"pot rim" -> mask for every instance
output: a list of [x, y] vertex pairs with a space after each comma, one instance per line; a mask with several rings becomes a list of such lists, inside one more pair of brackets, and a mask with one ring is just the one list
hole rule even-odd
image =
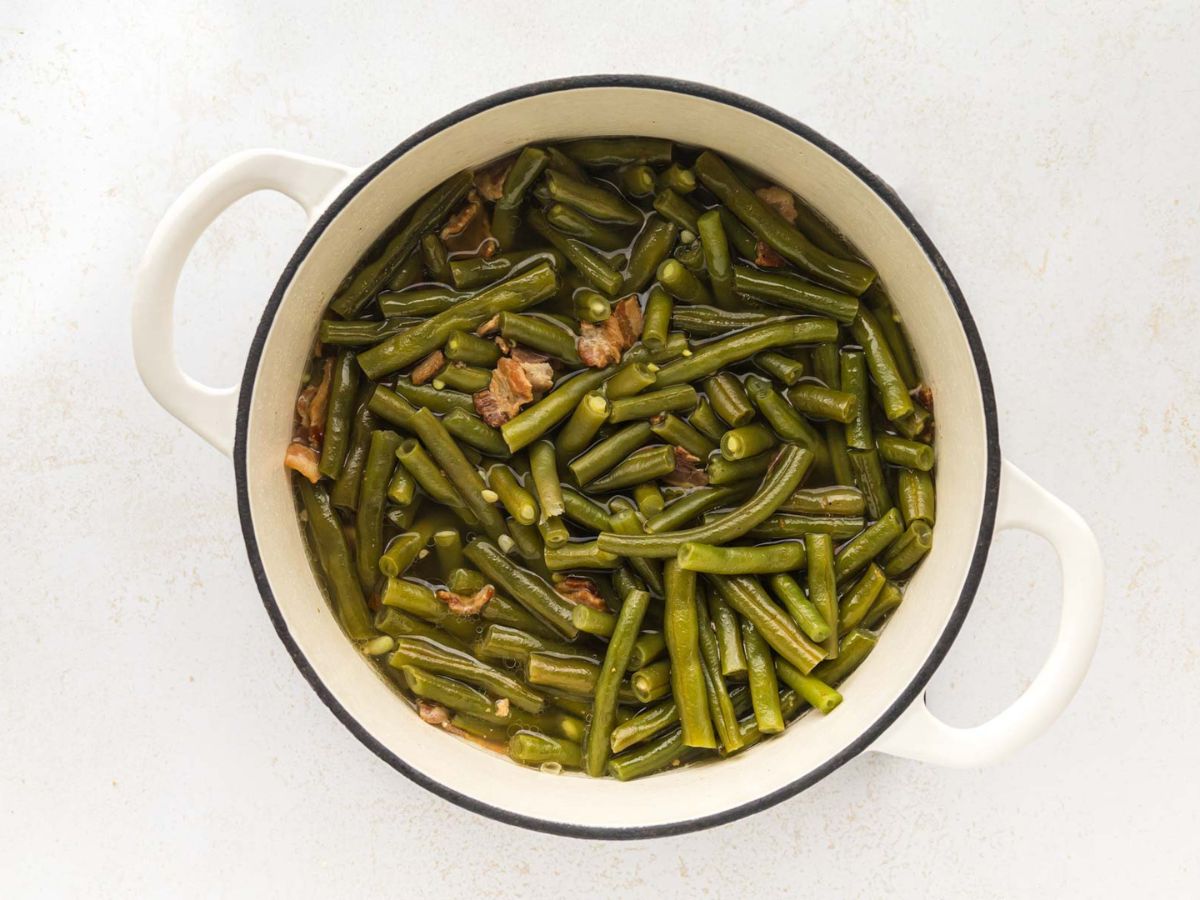
[[[892, 188], [843, 149], [799, 121], [757, 101], [726, 90], [691, 81], [656, 76], [619, 74], [578, 76], [539, 81], [501, 91], [461, 107], [422, 128], [362, 170], [327, 207], [305, 235], [283, 271], [267, 303], [251, 343], [239, 393], [233, 458], [239, 515], [250, 566], [270, 620], [297, 668], [327, 707], [358, 740], [390, 766], [430, 792], [465, 809], [503, 823], [561, 836], [592, 839], [630, 840], [686, 834], [730, 822], [767, 809], [813, 785], [869, 748], [920, 695], [957, 636], [978, 590], [992, 539], [998, 500], [1001, 461], [996, 406], [988, 362], [972, 315], [952, 273], [928, 236]], [[619, 827], [582, 826], [513, 813], [447, 787], [415, 769], [377, 740], [352, 716], [325, 685], [291, 635], [267, 577], [258, 548], [249, 501], [246, 457], [249, 411], [264, 345], [280, 304], [298, 268], [327, 227], [357, 193], [399, 157], [441, 131], [493, 107], [539, 95], [589, 88], [649, 89], [689, 95], [731, 106], [765, 119], [812, 143], [854, 173], [897, 215], [934, 266], [951, 299], [965, 335], [978, 376], [985, 423], [986, 469], [982, 515], [974, 550], [962, 590], [938, 641], [918, 672], [892, 705], [846, 748], [800, 778], [760, 798], [717, 813], [662, 825]]]

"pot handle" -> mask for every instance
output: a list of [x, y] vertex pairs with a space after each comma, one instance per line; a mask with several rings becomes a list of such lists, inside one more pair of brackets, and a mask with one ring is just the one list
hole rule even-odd
[[930, 711], [922, 695], [871, 748], [888, 754], [960, 768], [984, 766], [1003, 760], [1042, 734], [1065, 709], [1087, 672], [1099, 638], [1103, 605], [1103, 571], [1099, 546], [1091, 529], [1075, 512], [1006, 460], [1003, 465], [996, 529], [1021, 528], [1044, 537], [1057, 551], [1062, 569], [1063, 601], [1057, 638], [1047, 660], [1027, 690], [1011, 706], [987, 722], [974, 727], [962, 728], [945, 724]]
[[173, 313], [178, 280], [188, 256], [201, 235], [224, 210], [243, 197], [260, 190], [274, 190], [291, 198], [306, 211], [310, 226], [333, 195], [356, 170], [342, 165], [272, 149], [254, 149], [235, 154], [210, 167], [175, 200], [154, 231], [136, 276], [132, 312], [133, 352], [138, 371], [148, 390], [166, 410], [227, 456], [232, 454], [238, 386], [215, 388], [198, 382], [180, 369], [174, 350]]

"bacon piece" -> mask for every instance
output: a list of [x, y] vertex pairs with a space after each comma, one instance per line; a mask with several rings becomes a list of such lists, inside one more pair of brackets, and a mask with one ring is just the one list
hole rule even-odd
[[763, 241], [758, 241], [756, 247], [756, 253], [755, 264], [764, 268], [783, 268], [786, 264], [786, 260], [783, 258], [773, 249]]
[[288, 446], [285, 457], [285, 467], [294, 470], [314, 484], [319, 480], [320, 476], [318, 469], [320, 457], [316, 450], [304, 443], [297, 441], [292, 441]]
[[915, 391], [917, 399], [924, 407], [932, 412], [934, 407], [934, 399], [932, 389], [924, 383], [920, 383]]
[[478, 193], [474, 190], [469, 193], [463, 206], [451, 216], [441, 230], [440, 235], [449, 253], [466, 253], [490, 258], [497, 250], [498, 242], [492, 237], [487, 215]]
[[417, 701], [418, 713], [423, 722], [433, 725], [444, 725], [449, 723], [451, 717], [448, 709], [440, 704], [421, 699]]
[[474, 186], [482, 197], [489, 201], [494, 202], [502, 196], [504, 182], [515, 161], [515, 155], [497, 161], [482, 169], [477, 171], [474, 177]]
[[298, 395], [296, 403], [296, 413], [298, 424], [293, 436], [293, 440], [319, 451], [323, 442], [326, 413], [331, 390], [333, 359], [328, 359], [324, 361], [322, 380], [318, 386], [309, 385]]
[[521, 365], [534, 393], [541, 393], [552, 387], [554, 372], [547, 355], [519, 346], [511, 347], [511, 358]]
[[510, 715], [511, 709], [511, 705], [508, 698], [499, 698], [494, 704], [494, 711], [496, 715], [502, 718], [506, 718]]
[[500, 318], [498, 314], [483, 323], [477, 328], [475, 333], [479, 336], [489, 336], [499, 331], [500, 327]]
[[437, 598], [447, 605], [450, 611], [456, 615], [467, 616], [478, 614], [496, 593], [493, 586], [488, 584], [472, 595], [463, 595], [447, 590], [438, 590], [436, 594]]
[[598, 325], [585, 322], [581, 324], [581, 334], [576, 343], [581, 360], [590, 367], [602, 368], [620, 361], [622, 353], [636, 342], [641, 333], [643, 318], [641, 309], [636, 295], [631, 295], [615, 304], [612, 314]]
[[607, 609], [607, 605], [599, 593], [598, 585], [591, 579], [583, 576], [569, 575], [560, 580], [555, 586], [556, 592], [565, 599], [577, 604], [581, 604], [602, 611]]
[[762, 201], [772, 208], [790, 224], [795, 224], [798, 215], [794, 197], [791, 193], [776, 185], [758, 189], [755, 193]]
[[675, 454], [675, 469], [666, 475], [663, 480], [668, 484], [675, 486], [703, 486], [708, 483], [706, 473], [699, 465], [700, 461], [698, 457], [681, 447], [675, 446], [674, 450]]
[[422, 385], [434, 378], [442, 369], [445, 365], [446, 360], [442, 350], [435, 350], [427, 356], [413, 368], [410, 374], [410, 379], [413, 385]]
[[533, 395], [532, 385], [523, 367], [519, 362], [507, 357], [502, 357], [498, 361], [488, 388], [474, 394], [474, 404], [477, 411], [487, 424], [498, 427], [508, 421], [526, 404], [532, 401]]

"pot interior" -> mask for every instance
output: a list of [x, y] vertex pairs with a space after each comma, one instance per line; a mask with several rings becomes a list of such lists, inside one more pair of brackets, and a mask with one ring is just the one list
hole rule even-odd
[[[966, 584], [981, 534], [991, 533], [984, 516], [989, 454], [979, 371], [957, 310], [939, 270], [897, 212], [847, 166], [803, 136], [751, 111], [710, 98], [651, 87], [582, 87], [510, 100], [475, 112], [424, 137], [381, 168], [308, 238], [312, 242], [270, 318], [251, 390], [243, 394], [244, 464], [249, 517], [264, 575], [291, 640], [333, 698], [370, 738], [425, 779], [501, 813], [536, 820], [544, 827], [571, 829], [662, 829], [725, 814], [810, 781], [858, 751], [917, 679], [947, 631]], [[878, 271], [902, 317], [936, 399], [939, 509], [933, 548], [869, 660], [841, 687], [846, 701], [828, 718], [810, 712], [783, 733], [728, 761], [686, 767], [626, 784], [574, 775], [551, 776], [527, 769], [424, 724], [342, 634], [310, 569], [283, 461], [299, 379], [324, 306], [350, 265], [415, 200], [447, 176], [535, 142], [603, 135], [646, 135], [707, 147], [758, 170], [805, 199], [852, 240]]]

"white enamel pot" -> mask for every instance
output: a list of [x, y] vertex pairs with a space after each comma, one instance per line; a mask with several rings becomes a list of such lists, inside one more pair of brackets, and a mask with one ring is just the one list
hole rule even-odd
[[[137, 278], [133, 317], [134, 350], [141, 377], [162, 406], [233, 460], [241, 520], [250, 564], [270, 618], [300, 670], [330, 709], [367, 747], [406, 776], [454, 803], [506, 822], [576, 837], [633, 838], [686, 832], [739, 818], [792, 796], [868, 749], [960, 768], [1000, 761], [1044, 731], [1065, 708], [1084, 676], [1096, 646], [1102, 613], [1102, 565], [1096, 540], [1080, 517], [1001, 457], [992, 388], [984, 352], [966, 303], [944, 262], [910, 212], [884, 183], [838, 147], [795, 120], [747, 99], [701, 85], [647, 77], [603, 76], [545, 82], [497, 94], [434, 122], [364, 169], [268, 150], [249, 151], [220, 162], [189, 187], [168, 211], [152, 239]], [[707, 147], [759, 170], [802, 197], [850, 237], [877, 269], [901, 315], [936, 398], [938, 518], [935, 543], [873, 653], [842, 687], [845, 701], [832, 716], [806, 715], [780, 735], [720, 764], [685, 767], [629, 783], [528, 770], [423, 724], [342, 633], [313, 578], [282, 459], [292, 432], [294, 398], [322, 310], [348, 268], [402, 211], [445, 177], [535, 142], [599, 135], [646, 135]], [[928, 711], [922, 692], [961, 627], [976, 592], [995, 529], [1026, 528], [1053, 543], [1062, 564], [1063, 602], [1058, 634], [1048, 659], [1025, 693], [1003, 713], [975, 728], [950, 727]], [[191, 248], [219, 213], [241, 197], [264, 188], [287, 194], [307, 211], [311, 226], [280, 278], [254, 337], [240, 387], [214, 390], [180, 371], [173, 352], [172, 311], [176, 282]]]

